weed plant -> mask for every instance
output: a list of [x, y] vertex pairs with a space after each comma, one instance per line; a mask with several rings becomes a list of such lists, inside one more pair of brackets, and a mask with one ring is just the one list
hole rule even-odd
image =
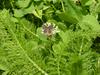
[[0, 75], [100, 75], [100, 0], [0, 0]]

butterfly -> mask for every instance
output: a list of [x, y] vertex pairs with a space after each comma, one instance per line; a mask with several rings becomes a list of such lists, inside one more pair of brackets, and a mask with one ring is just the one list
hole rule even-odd
[[42, 25], [42, 32], [47, 36], [52, 36], [53, 35], [54, 27], [51, 23], [46, 23]]

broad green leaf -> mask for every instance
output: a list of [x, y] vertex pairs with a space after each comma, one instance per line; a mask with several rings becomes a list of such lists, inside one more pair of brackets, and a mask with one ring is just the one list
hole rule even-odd
[[83, 6], [85, 6], [88, 1], [93, 1], [91, 0], [81, 0], [82, 7]]
[[30, 1], [31, 0], [18, 0], [16, 3], [16, 5], [20, 7], [21, 8], [25, 8], [29, 5]]
[[23, 11], [27, 12], [25, 13], [33, 13], [33, 11], [35, 8], [33, 4], [31, 4], [31, 6]]
[[32, 4], [29, 8], [23, 9], [14, 9], [14, 16], [17, 17], [23, 17], [24, 15], [32, 13], [34, 9], [34, 6]]
[[89, 0], [84, 4], [87, 6], [91, 5], [94, 1], [93, 0]]
[[85, 30], [90, 30], [98, 32], [100, 31], [100, 26], [96, 18], [97, 17], [95, 17], [92, 15], [88, 15], [84, 16], [82, 20], [79, 24], [82, 29]]
[[63, 12], [60, 12], [62, 13], [58, 13], [58, 15], [60, 19], [70, 23], [77, 23], [79, 21], [74, 17], [72, 16], [74, 15], [70, 15], [72, 14], [65, 12], [67, 13]]
[[65, 9], [67, 10], [65, 12], [61, 12], [59, 13], [58, 11], [58, 15], [60, 18], [61, 19], [67, 22], [72, 23], [76, 23], [81, 19], [82, 15], [81, 9], [74, 4], [74, 3], [69, 0], [66, 0], [64, 1], [66, 6]]
[[11, 20], [14, 22], [18, 23], [18, 21], [15, 17], [11, 17]]
[[100, 13], [100, 2], [99, 2], [96, 7], [96, 12]]
[[22, 17], [27, 13], [23, 10], [25, 9], [21, 10], [23, 9], [14, 9], [14, 16], [17, 17]]
[[45, 41], [47, 41], [47, 37], [42, 33], [42, 28], [41, 27], [37, 29], [37, 35], [38, 35], [40, 40]]

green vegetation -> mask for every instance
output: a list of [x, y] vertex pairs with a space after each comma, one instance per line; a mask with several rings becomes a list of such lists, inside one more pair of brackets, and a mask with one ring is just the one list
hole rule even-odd
[[[100, 75], [100, 0], [0, 0], [0, 75]], [[56, 29], [56, 28], [58, 27], [58, 33]], [[45, 25], [48, 24], [47, 26]]]

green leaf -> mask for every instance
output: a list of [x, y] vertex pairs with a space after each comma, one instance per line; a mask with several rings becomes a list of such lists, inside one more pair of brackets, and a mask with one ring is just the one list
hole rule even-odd
[[41, 27], [37, 29], [37, 35], [38, 35], [40, 40], [45, 41], [47, 41], [47, 36], [45, 36], [42, 32], [42, 28]]
[[80, 26], [83, 30], [90, 30], [98, 32], [100, 31], [100, 26], [96, 18], [97, 17], [95, 17], [92, 15], [87, 15], [83, 17], [82, 22], [81, 20], [79, 24]]
[[27, 14], [33, 13], [34, 8], [33, 3], [29, 8], [23, 9], [14, 9], [14, 16], [17, 17], [22, 17]]
[[81, 19], [82, 15], [81, 9], [72, 2], [70, 0], [66, 0], [64, 1], [66, 6], [65, 9], [67, 10], [64, 12], [58, 12], [58, 17], [59, 15], [60, 19], [70, 23], [76, 23]]
[[36, 7], [35, 10], [34, 9], [32, 13], [37, 17], [41, 19], [42, 19], [42, 10], [41, 10]]
[[64, 42], [59, 42], [58, 44], [54, 44], [53, 46], [53, 50], [55, 53], [56, 54], [62, 55], [64, 53], [64, 49], [65, 47], [63, 43]]
[[57, 34], [59, 34], [65, 46], [67, 46], [69, 42], [72, 38], [71, 38], [73, 34], [74, 33], [70, 30], [66, 30], [68, 31], [63, 32], [65, 31], [61, 31]]
[[82, 7], [83, 6], [85, 6], [88, 1], [93, 1], [91, 0], [81, 0]]
[[85, 6], [88, 6], [92, 4], [93, 2], [93, 0], [87, 0], [85, 4]]
[[14, 16], [17, 17], [23, 17], [26, 13], [24, 10], [18, 9], [14, 9]]
[[74, 15], [70, 15], [72, 14], [65, 12], [67, 13], [63, 12], [60, 12], [62, 13], [58, 13], [58, 15], [60, 19], [70, 23], [77, 23], [79, 21], [74, 17], [72, 16]]
[[96, 7], [96, 12], [99, 13], [100, 13], [100, 2], [99, 2]]
[[16, 3], [16, 5], [20, 7], [21, 8], [25, 8], [29, 5], [30, 1], [31, 0], [18, 0]]
[[39, 7], [34, 7], [34, 5], [32, 3], [31, 6], [29, 8], [21, 9], [14, 9], [14, 16], [17, 17], [22, 17], [27, 14], [31, 14], [30, 13], [35, 15], [37, 17], [41, 19], [42, 19], [42, 10], [40, 9], [37, 8]]
[[14, 22], [18, 23], [18, 21], [15, 17], [11, 17], [11, 20]]

